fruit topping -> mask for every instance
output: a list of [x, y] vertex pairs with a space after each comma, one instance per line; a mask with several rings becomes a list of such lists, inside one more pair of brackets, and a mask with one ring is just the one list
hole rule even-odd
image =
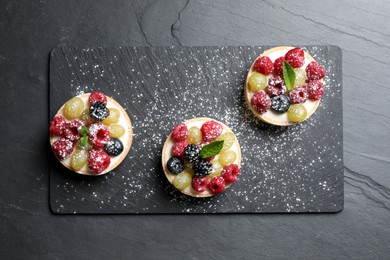
[[307, 85], [306, 89], [307, 89], [308, 96], [310, 99], [314, 99], [317, 100], [321, 98], [324, 93], [324, 87], [322, 82], [318, 81], [310, 81]]
[[306, 78], [306, 73], [304, 69], [302, 68], [296, 68], [298, 69], [294, 69], [295, 75], [296, 76], [295, 81], [295, 87], [300, 86], [301, 86], [305, 85], [307, 77]]
[[220, 193], [225, 191], [225, 181], [223, 177], [221, 176], [217, 176], [211, 179], [209, 185], [208, 183], [208, 188], [210, 191], [211, 192], [215, 194]]
[[290, 106], [290, 108], [287, 113], [289, 120], [292, 122], [298, 123], [303, 121], [305, 120], [307, 116], [307, 112], [305, 107], [301, 104], [294, 104]]
[[303, 103], [307, 100], [308, 94], [305, 87], [297, 87], [290, 91], [289, 95], [291, 103], [295, 104], [302, 103]]
[[203, 159], [200, 159], [194, 163], [193, 168], [195, 175], [199, 177], [203, 177], [212, 173], [212, 163], [207, 161]]
[[84, 109], [84, 104], [81, 98], [77, 97], [74, 97], [65, 103], [63, 112], [66, 119], [76, 119], [80, 117]]
[[107, 144], [110, 139], [110, 134], [107, 126], [106, 126], [101, 123], [95, 123], [89, 126], [89, 138], [93, 145], [94, 145], [97, 147], [102, 147], [106, 144]]
[[271, 108], [275, 111], [279, 113], [283, 113], [287, 112], [290, 106], [290, 99], [288, 96], [284, 95], [278, 95], [280, 96], [275, 96], [271, 98]]
[[278, 76], [274, 76], [269, 79], [268, 84], [266, 90], [268, 94], [272, 97], [273, 96], [278, 96], [286, 93], [286, 89], [287, 91], [285, 83], [282, 77]]
[[98, 174], [102, 172], [107, 169], [110, 164], [111, 159], [109, 155], [102, 149], [93, 149], [88, 152], [87, 158], [88, 156], [88, 165], [92, 172], [96, 174]]
[[120, 118], [120, 111], [118, 109], [114, 108], [109, 108], [109, 115], [101, 122], [106, 125], [110, 125], [116, 123], [118, 123]]
[[267, 78], [266, 76], [262, 74], [257, 72], [253, 72], [249, 78], [248, 85], [249, 83], [249, 88], [252, 92], [256, 92], [262, 90], [266, 87], [267, 82]]
[[234, 163], [237, 157], [236, 153], [234, 151], [230, 150], [223, 150], [219, 155], [218, 159], [220, 164], [224, 167], [230, 164]]
[[201, 130], [203, 138], [203, 141], [208, 142], [210, 142], [214, 140], [222, 134], [223, 129], [222, 125], [216, 122], [211, 120], [211, 121], [206, 122], [202, 125]]
[[169, 171], [173, 174], [177, 174], [181, 173], [184, 169], [184, 164], [183, 160], [182, 160], [178, 157], [172, 157], [168, 160], [167, 165], [167, 167]]
[[70, 156], [74, 149], [74, 143], [70, 140], [63, 138], [61, 138], [57, 140], [52, 144], [52, 149], [59, 160], [63, 160]]
[[314, 61], [310, 63], [307, 65], [306, 70], [307, 77], [309, 81], [322, 79], [325, 75], [325, 71], [323, 67], [318, 63]]
[[104, 146], [104, 150], [111, 156], [117, 156], [123, 152], [124, 148], [123, 144], [120, 139], [116, 138], [111, 138], [108, 143]]
[[97, 102], [91, 105], [90, 108], [90, 114], [91, 118], [98, 121], [102, 121], [108, 117], [110, 113], [109, 109], [108, 109], [104, 103], [97, 101]]
[[187, 146], [186, 146], [184, 150], [184, 158], [190, 162], [194, 162], [194, 161], [198, 160], [200, 151], [200, 148], [197, 146], [199, 145], [191, 144]]
[[299, 48], [295, 48], [290, 50], [285, 54], [285, 61], [290, 64], [293, 68], [297, 68], [302, 66], [305, 62], [304, 51], [301, 49]]
[[285, 60], [283, 56], [275, 60], [274, 65], [274, 75], [281, 76], [283, 76], [283, 63]]
[[187, 187], [191, 185], [192, 181], [192, 174], [186, 171], [184, 171], [174, 177], [173, 183], [174, 187], [179, 190], [183, 190], [187, 188]]
[[211, 174], [207, 176], [207, 177], [211, 179], [212, 178], [216, 176], [217, 176], [221, 175], [222, 169], [223, 171], [223, 166], [220, 164], [218, 160], [215, 160], [211, 161], [213, 169]]
[[83, 121], [87, 126], [93, 123], [94, 123], [94, 121], [90, 116], [89, 109], [85, 109], [80, 116], [79, 119]]
[[67, 125], [67, 123], [65, 119], [61, 116], [55, 116], [51, 122], [50, 125], [49, 129], [50, 133], [56, 136], [60, 136], [63, 135], [65, 129]]
[[235, 164], [232, 164], [225, 166], [222, 172], [222, 176], [225, 180], [227, 183], [231, 183], [236, 181], [240, 172], [240, 171], [239, 167]]
[[189, 132], [187, 127], [184, 123], [180, 123], [175, 126], [172, 132], [172, 136], [175, 142], [178, 142], [186, 140], [187, 136], [188, 138]]
[[202, 192], [206, 190], [208, 185], [210, 181], [210, 179], [206, 177], [193, 177], [192, 182], [192, 186], [194, 190], [198, 192]]
[[109, 131], [110, 133], [110, 137], [118, 138], [124, 135], [125, 133], [125, 129], [122, 125], [116, 124], [112, 124], [108, 126]]
[[187, 140], [188, 143], [193, 144], [200, 144], [202, 141], [202, 134], [199, 128], [195, 126], [194, 126], [189, 129], [189, 134], [186, 140]]
[[183, 141], [181, 142], [175, 143], [172, 148], [172, 153], [173, 155], [178, 157], [184, 159], [184, 149], [188, 146], [188, 142], [187, 141]]
[[77, 171], [81, 170], [87, 163], [88, 160], [87, 155], [87, 151], [88, 150], [84, 149], [77, 148], [72, 155], [71, 160], [71, 168]]
[[92, 92], [89, 97], [89, 101], [90, 105], [92, 105], [96, 103], [96, 102], [100, 102], [105, 104], [106, 106], [107, 104], [107, 98], [103, 93], [99, 92]]
[[270, 107], [271, 106], [271, 102], [270, 98], [264, 90], [263, 90], [256, 92], [252, 98], [251, 101], [253, 107], [256, 111], [257, 112], [261, 114], [266, 112]]
[[270, 58], [266, 56], [262, 56], [255, 61], [254, 68], [257, 72], [262, 73], [260, 74], [268, 75], [272, 73], [274, 69], [274, 65]]
[[80, 131], [81, 131], [82, 126], [84, 125], [82, 121], [76, 120], [72, 120], [72, 121], [68, 123], [64, 131], [64, 137], [72, 141], [76, 141], [80, 139], [81, 135], [82, 136]]

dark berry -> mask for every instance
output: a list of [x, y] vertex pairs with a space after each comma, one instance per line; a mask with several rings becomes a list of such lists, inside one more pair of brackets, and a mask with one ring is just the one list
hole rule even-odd
[[110, 112], [109, 110], [103, 102], [100, 102], [98, 101], [96, 102], [90, 106], [90, 114], [91, 118], [98, 121], [102, 121], [109, 116]]
[[74, 143], [70, 140], [63, 138], [61, 138], [57, 140], [52, 144], [52, 149], [59, 160], [63, 160], [70, 156], [72, 153], [74, 149]]
[[183, 123], [176, 125], [173, 130], [172, 133], [173, 138], [175, 142], [185, 141], [188, 136], [189, 132], [187, 126]]
[[186, 147], [184, 150], [184, 158], [190, 162], [194, 162], [194, 161], [198, 160], [200, 151], [200, 148], [197, 146], [199, 145], [191, 144], [187, 146]]
[[271, 96], [269, 97], [281, 95], [285, 93], [287, 89], [284, 81], [282, 77], [278, 76], [273, 76], [275, 77], [271, 77], [268, 81], [268, 84], [266, 88], [267, 93]]
[[108, 127], [101, 123], [94, 123], [89, 126], [89, 134], [88, 134], [90, 142], [97, 147], [102, 147], [109, 142], [110, 138], [110, 135]]
[[275, 96], [271, 98], [271, 108], [277, 112], [279, 113], [283, 113], [287, 112], [290, 106], [290, 99], [289, 97], [284, 95], [279, 95], [281, 96]]
[[290, 91], [289, 95], [291, 103], [296, 104], [300, 103], [304, 103], [307, 99], [308, 95], [307, 91], [305, 87], [297, 87]]
[[182, 159], [184, 159], [184, 150], [188, 145], [189, 143], [186, 141], [181, 141], [183, 142], [178, 142], [173, 145], [172, 148], [172, 153], [173, 155], [178, 157]]
[[260, 57], [256, 60], [254, 65], [254, 69], [258, 72], [265, 75], [268, 75], [272, 73], [274, 69], [274, 65], [270, 58], [266, 56], [261, 56], [263, 57]]
[[64, 131], [64, 137], [72, 141], [76, 141], [80, 139], [81, 135], [80, 131], [81, 131], [82, 126], [85, 124], [78, 120], [73, 120], [69, 123], [68, 123]]
[[51, 122], [50, 125], [49, 129], [50, 133], [56, 136], [60, 136], [63, 135], [65, 129], [67, 125], [67, 123], [65, 119], [61, 116], [55, 116]]
[[115, 138], [111, 138], [109, 142], [104, 146], [104, 150], [111, 156], [117, 156], [123, 152], [124, 148], [123, 143], [119, 140], [121, 139]]
[[294, 68], [297, 68], [302, 66], [305, 62], [304, 52], [302, 49], [298, 48], [296, 48], [289, 50], [285, 55], [285, 61]]
[[100, 102], [105, 104], [106, 106], [107, 104], [107, 98], [103, 93], [99, 92], [92, 92], [89, 97], [89, 101], [90, 105], [92, 105], [96, 103], [96, 102]]
[[257, 112], [261, 114], [266, 112], [270, 107], [271, 106], [271, 102], [270, 98], [264, 90], [262, 90], [257, 92], [256, 92], [252, 98], [251, 101], [253, 107]]
[[310, 81], [307, 85], [306, 87], [308, 95], [309, 98], [312, 99], [318, 100], [319, 99], [323, 96], [324, 92], [324, 87], [322, 82], [318, 81]]
[[197, 177], [203, 177], [208, 175], [212, 173], [213, 168], [212, 163], [209, 162], [203, 159], [200, 159], [194, 163], [193, 168], [194, 172]]
[[168, 160], [167, 165], [167, 167], [169, 171], [173, 174], [177, 174], [181, 173], [184, 169], [184, 161], [177, 157], [172, 157]]
[[205, 142], [210, 142], [214, 140], [221, 135], [221, 134], [223, 130], [223, 126], [220, 124], [214, 121], [210, 121], [206, 122], [202, 125], [201, 130], [204, 143]]
[[225, 166], [222, 172], [222, 175], [226, 182], [231, 183], [236, 181], [240, 172], [240, 171], [239, 167], [235, 164], [231, 164], [226, 166]]
[[208, 185], [210, 181], [211, 180], [207, 177], [198, 177], [194, 176], [192, 180], [192, 187], [195, 191], [200, 192], [202, 192], [206, 190]]
[[282, 68], [283, 64], [284, 60], [285, 60], [283, 56], [275, 60], [274, 65], [274, 75], [283, 76], [283, 66]]
[[323, 67], [319, 64], [317, 62], [313, 61], [314, 62], [309, 63], [307, 67], [306, 68], [306, 72], [308, 81], [318, 80], [322, 79], [325, 75], [325, 71]]
[[208, 190], [209, 188], [210, 192], [215, 194], [220, 193], [225, 191], [225, 181], [223, 177], [221, 176], [217, 176], [212, 178], [208, 185]]
[[109, 155], [102, 149], [93, 149], [88, 152], [87, 158], [88, 156], [88, 165], [92, 172], [96, 174], [98, 174], [102, 172], [107, 169], [110, 164], [111, 160]]

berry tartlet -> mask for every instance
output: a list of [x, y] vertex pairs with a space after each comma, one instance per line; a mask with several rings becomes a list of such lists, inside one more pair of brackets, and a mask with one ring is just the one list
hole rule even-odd
[[315, 61], [313, 57], [303, 50], [298, 48], [282, 46], [270, 49], [266, 51], [258, 57], [252, 65], [247, 76], [245, 86], [245, 93], [246, 101], [253, 114], [263, 121], [272, 125], [285, 126], [296, 124], [305, 120], [311, 116], [318, 107], [322, 96], [324, 93], [324, 83], [325, 71], [323, 67]]
[[162, 153], [162, 164], [165, 175], [171, 184], [178, 190], [187, 195], [194, 197], [209, 197], [223, 192], [237, 180], [240, 173], [241, 155], [241, 150], [237, 139], [231, 129], [224, 124], [215, 120], [208, 118], [194, 118], [183, 123], [177, 124], [165, 142]]
[[49, 127], [50, 135], [50, 142], [52, 149], [56, 156], [65, 167], [80, 174], [93, 176], [102, 175], [114, 169], [123, 161], [130, 149], [132, 142], [132, 125], [129, 117], [121, 105], [111, 98], [100, 92], [93, 92], [84, 94], [74, 97], [65, 103], [58, 111], [51, 122]]

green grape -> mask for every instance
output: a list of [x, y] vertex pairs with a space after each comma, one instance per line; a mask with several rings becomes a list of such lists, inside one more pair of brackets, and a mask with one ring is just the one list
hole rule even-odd
[[87, 150], [85, 149], [76, 149], [73, 154], [71, 158], [71, 168], [77, 171], [81, 170], [86, 164], [87, 162]]
[[183, 171], [174, 178], [173, 183], [174, 187], [179, 190], [183, 190], [189, 186], [192, 182], [192, 176], [189, 172], [185, 171]]
[[231, 132], [226, 132], [217, 138], [216, 140], [221, 141], [223, 140], [224, 142], [222, 150], [228, 150], [234, 143], [236, 139], [234, 134]]
[[189, 134], [186, 140], [189, 144], [200, 144], [202, 141], [202, 134], [199, 128], [195, 126], [194, 126], [189, 129]]
[[295, 87], [299, 86], [303, 86], [305, 83], [306, 79], [307, 79], [305, 70], [301, 68], [298, 68], [294, 70], [296, 75], [295, 86]]
[[223, 167], [219, 162], [218, 160], [215, 160], [211, 161], [211, 162], [213, 166], [213, 170], [212, 173], [207, 176], [207, 177], [211, 179], [216, 176], [220, 176], [222, 172], [223, 168]]
[[218, 159], [221, 165], [224, 167], [230, 164], [234, 163], [237, 157], [236, 153], [234, 151], [228, 150], [224, 150], [219, 154], [219, 158]]
[[94, 121], [90, 116], [90, 114], [89, 109], [85, 109], [80, 116], [80, 119], [85, 122], [85, 123], [87, 126], [93, 123]]
[[114, 123], [118, 123], [119, 121], [120, 115], [120, 111], [118, 109], [114, 108], [109, 108], [110, 113], [108, 117], [103, 120], [102, 123], [106, 125], [110, 125]]
[[75, 97], [65, 103], [64, 108], [64, 116], [68, 119], [75, 119], [80, 117], [84, 110], [84, 104], [81, 98], [77, 97]]
[[295, 105], [291, 105], [287, 113], [288, 115], [289, 120], [292, 122], [297, 123], [301, 122], [305, 120], [307, 116], [307, 111], [305, 107], [301, 104], [293, 104]]
[[248, 84], [249, 82], [249, 88], [252, 92], [256, 92], [262, 90], [266, 87], [267, 83], [267, 78], [266, 76], [262, 74], [257, 72], [253, 72], [249, 79]]
[[124, 135], [125, 134], [125, 130], [124, 127], [118, 124], [112, 124], [108, 126], [109, 131], [110, 133], [110, 137], [118, 138]]

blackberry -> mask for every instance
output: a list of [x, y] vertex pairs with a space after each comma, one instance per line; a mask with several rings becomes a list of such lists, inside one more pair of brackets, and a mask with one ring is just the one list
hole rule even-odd
[[212, 163], [207, 161], [203, 159], [200, 159], [194, 163], [193, 168], [195, 175], [199, 177], [203, 177], [208, 175], [212, 173], [213, 167]]
[[283, 113], [287, 112], [290, 107], [290, 99], [288, 96], [282, 95], [278, 95], [280, 96], [275, 96], [271, 98], [271, 108], [275, 111], [279, 113]]
[[184, 169], [184, 164], [183, 160], [182, 160], [178, 157], [172, 157], [168, 160], [167, 165], [167, 167], [169, 171], [173, 174], [177, 174], [181, 173]]
[[198, 160], [200, 151], [200, 149], [197, 145], [193, 144], [189, 144], [191, 145], [186, 146], [184, 150], [184, 155], [185, 159], [189, 161], [189, 162], [193, 162], [197, 160]]
[[98, 101], [96, 102], [90, 106], [90, 114], [91, 118], [96, 119], [94, 120], [102, 121], [109, 116], [110, 112], [109, 110], [103, 102]]
[[121, 139], [115, 138], [111, 138], [108, 143], [104, 146], [104, 150], [107, 151], [105, 152], [111, 156], [117, 156], [123, 152], [124, 148], [123, 143], [119, 140]]

